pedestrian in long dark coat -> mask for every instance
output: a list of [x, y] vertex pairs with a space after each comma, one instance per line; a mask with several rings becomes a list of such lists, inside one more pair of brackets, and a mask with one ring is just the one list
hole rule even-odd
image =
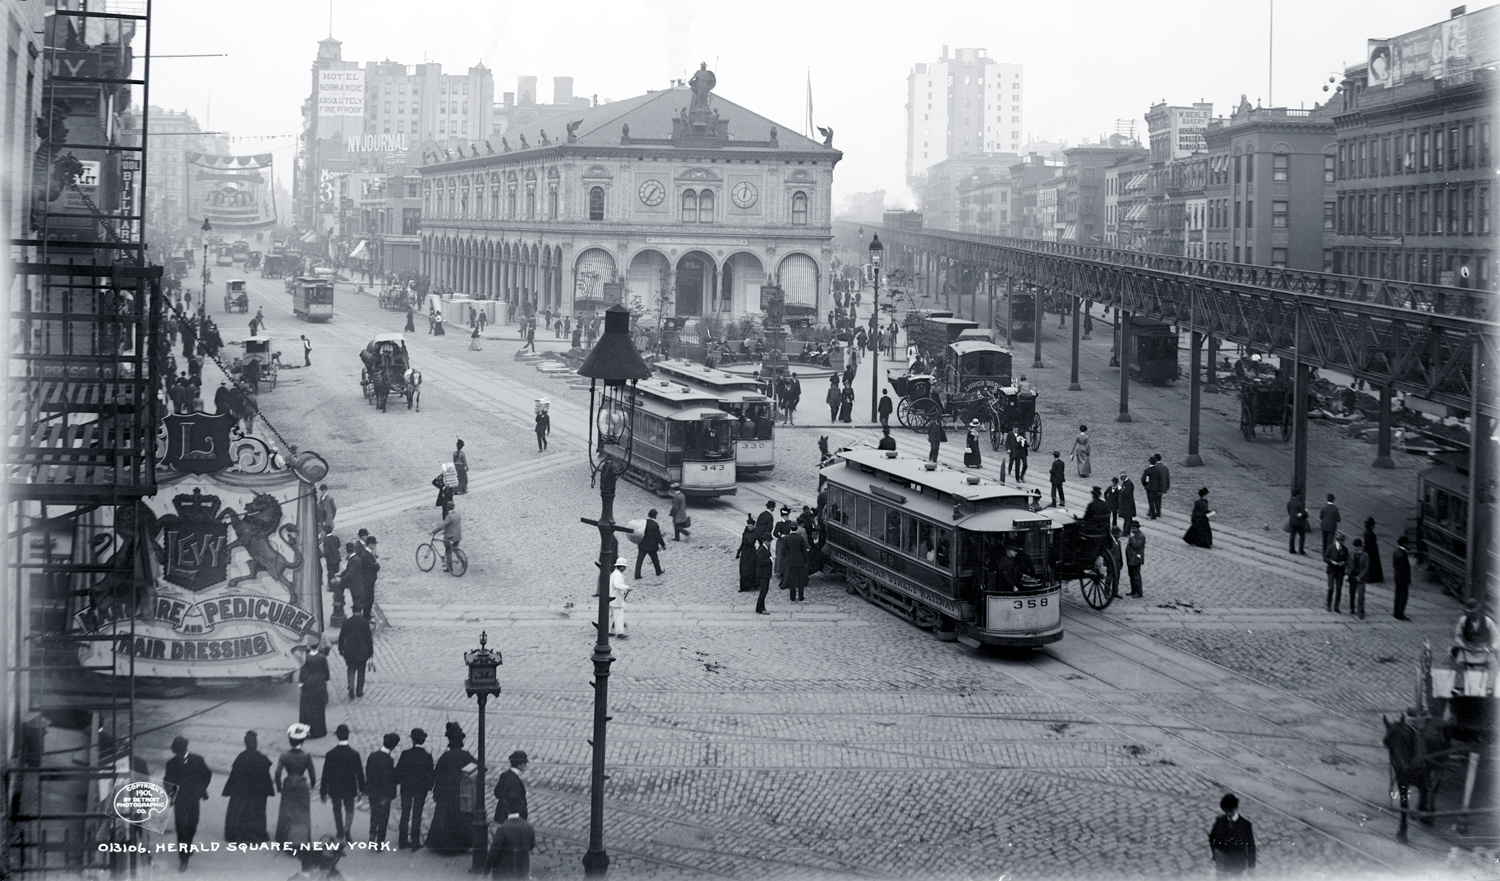
[[855, 392], [851, 382], [846, 381], [840, 394], [839, 421], [846, 423], [852, 423], [852, 410], [855, 400]]
[[941, 419], [932, 419], [928, 425], [929, 454], [928, 461], [937, 462], [941, 443], [946, 442], [947, 438]]
[[309, 646], [307, 657], [299, 671], [300, 693], [299, 722], [309, 727], [308, 739], [317, 739], [327, 736], [326, 717], [326, 707], [328, 702], [327, 683], [332, 678], [320, 635], [313, 632], [306, 639]]
[[[208, 798], [207, 791], [212, 775], [201, 756], [187, 752], [188, 740], [180, 735], [175, 737], [171, 745], [173, 757], [166, 762], [163, 782], [177, 786], [172, 798], [174, 818], [179, 846], [192, 845], [200, 819], [200, 802]], [[185, 848], [179, 852], [179, 871], [185, 871], [192, 851]]]
[[448, 722], [445, 731], [449, 746], [434, 766], [432, 795], [435, 807], [426, 842], [428, 848], [441, 855], [452, 855], [467, 852], [472, 845], [471, 830], [472, 814], [460, 810], [460, 788], [464, 780], [463, 767], [476, 763], [474, 757], [463, 748], [465, 736], [457, 722]]
[[348, 695], [351, 700], [363, 696], [367, 664], [373, 656], [373, 637], [369, 621], [361, 615], [350, 615], [341, 628], [337, 643], [338, 650], [346, 665]]
[[1184, 536], [1184, 541], [1197, 547], [1212, 548], [1212, 533], [1209, 516], [1212, 512], [1209, 509], [1207, 497], [1209, 490], [1205, 488], [1200, 488], [1197, 499], [1192, 510], [1190, 527]]
[[836, 421], [838, 417], [838, 412], [841, 401], [841, 395], [837, 376], [832, 376], [830, 380], [829, 388], [825, 396], [825, 401], [830, 409], [830, 421]]
[[371, 842], [384, 842], [387, 837], [391, 804], [398, 795], [398, 783], [393, 755], [400, 742], [399, 734], [391, 732], [384, 735], [381, 750], [372, 751], [366, 760], [365, 772], [366, 786], [370, 809], [370, 828], [369, 837]]
[[758, 594], [756, 612], [760, 614], [769, 614], [765, 607], [765, 603], [774, 569], [774, 564], [768, 541], [759, 541], [755, 552], [756, 568], [756, 579]]
[[497, 827], [484, 867], [486, 873], [492, 873], [496, 879], [515, 879], [525, 881], [530, 875], [530, 853], [535, 847], [535, 833], [528, 821], [517, 813], [512, 813]]
[[1128, 474], [1122, 474], [1118, 499], [1118, 513], [1121, 522], [1127, 525], [1136, 519], [1138, 511], [1135, 496], [1135, 486]]
[[1222, 815], [1217, 818], [1209, 834], [1209, 839], [1217, 877], [1242, 875], [1256, 867], [1256, 848], [1252, 825], [1249, 821], [1238, 814], [1238, 798], [1232, 794], [1226, 794], [1221, 801]]
[[399, 849], [422, 847], [421, 823], [427, 797], [433, 786], [434, 762], [424, 745], [427, 735], [422, 728], [414, 728], [410, 733], [412, 745], [400, 753], [395, 772], [400, 791], [401, 811], [399, 819], [398, 844]]
[[965, 467], [976, 468], [982, 467], [982, 456], [978, 437], [979, 423], [976, 419], [971, 422], [966, 436], [964, 460]]
[[779, 561], [783, 574], [783, 581], [789, 592], [790, 601], [796, 602], [805, 601], [805, 591], [809, 578], [808, 540], [799, 529], [783, 535]]
[[404, 331], [409, 333], [414, 332], [415, 328], [414, 321], [414, 313], [412, 309], [408, 308], [406, 315], [406, 322], [404, 327]]
[[1364, 550], [1369, 559], [1367, 572], [1366, 583], [1383, 583], [1384, 578], [1383, 569], [1378, 544], [1378, 539], [1375, 533], [1375, 519], [1371, 517], [1366, 520], [1362, 538]]
[[517, 814], [523, 819], [529, 819], [526, 788], [523, 776], [530, 761], [525, 751], [517, 750], [508, 757], [509, 767], [497, 776], [494, 792], [496, 800], [496, 816]]
[[657, 576], [663, 575], [663, 571], [659, 559], [659, 552], [665, 549], [664, 538], [657, 520], [658, 510], [653, 508], [648, 511], [648, 516], [643, 529], [643, 535], [638, 546], [638, 553], [635, 565], [635, 578], [639, 581], [642, 577], [642, 567], [645, 560], [649, 557]]
[[1394, 599], [1393, 617], [1399, 620], [1409, 620], [1405, 614], [1411, 579], [1411, 570], [1406, 537], [1397, 538], [1397, 546], [1393, 553], [1393, 575], [1395, 592]]
[[327, 802], [332, 799], [337, 836], [350, 841], [354, 814], [354, 804], [357, 796], [364, 793], [366, 784], [363, 767], [359, 754], [348, 743], [350, 731], [347, 725], [340, 724], [334, 732], [339, 743], [326, 754], [319, 791], [321, 800]]
[[735, 556], [739, 561], [739, 592], [751, 592], [756, 590], [755, 570], [756, 564], [756, 528], [754, 516], [747, 514], [747, 523], [742, 533], [741, 544]]
[[253, 844], [269, 841], [267, 822], [267, 799], [276, 793], [270, 772], [272, 764], [268, 757], [258, 751], [258, 739], [255, 731], [248, 731], [244, 738], [245, 749], [235, 759], [221, 795], [229, 799], [226, 812], [224, 837], [227, 842]]

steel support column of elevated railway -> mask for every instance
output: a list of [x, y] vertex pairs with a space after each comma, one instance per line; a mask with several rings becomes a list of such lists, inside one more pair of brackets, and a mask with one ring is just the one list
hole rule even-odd
[[1071, 336], [1071, 358], [1069, 391], [1081, 391], [1079, 368], [1081, 319], [1080, 314], [1081, 298], [1069, 293], [1069, 311], [1071, 311], [1073, 320]]
[[[1130, 383], [1128, 358], [1126, 357], [1131, 314], [1120, 310], [1116, 310], [1116, 322], [1118, 329], [1118, 337], [1121, 357], [1118, 359], [1120, 363], [1119, 388], [1119, 412], [1116, 418], [1116, 422], [1129, 423], [1133, 421], [1129, 411], [1129, 387]], [[1194, 402], [1190, 421], [1197, 419], [1197, 406]], [[1075, 340], [1077, 330], [1075, 321]]]

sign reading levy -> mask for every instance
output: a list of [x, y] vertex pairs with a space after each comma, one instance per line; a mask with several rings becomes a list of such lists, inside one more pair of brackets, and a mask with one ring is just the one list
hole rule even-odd
[[85, 634], [122, 634], [115, 653], [107, 641], [90, 641], [82, 651], [84, 664], [108, 666], [112, 656], [123, 674], [134, 655], [135, 675], [205, 679], [275, 677], [297, 670], [302, 660], [291, 650], [316, 628], [319, 578], [318, 561], [304, 559], [298, 546], [301, 529], [315, 526], [298, 522], [300, 483], [287, 471], [249, 475], [225, 471], [164, 478], [156, 496], [143, 502], [143, 522], [131, 547], [137, 556], [137, 593], [87, 605], [73, 616], [70, 631]]
[[365, 112], [365, 73], [362, 69], [348, 70], [319, 70], [318, 104], [317, 108], [319, 117], [342, 116], [363, 116]]

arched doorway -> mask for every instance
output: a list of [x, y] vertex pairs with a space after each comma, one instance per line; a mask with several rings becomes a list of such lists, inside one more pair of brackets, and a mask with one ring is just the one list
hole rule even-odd
[[717, 288], [718, 267], [707, 253], [700, 251], [689, 251], [677, 260], [675, 284], [675, 316], [701, 317], [709, 305]]
[[573, 274], [573, 289], [574, 293], [573, 312], [599, 312], [607, 306], [604, 300], [604, 285], [614, 281], [616, 270], [614, 258], [606, 251], [594, 247], [582, 252], [575, 262]]
[[[638, 300], [647, 313], [653, 316], [662, 305], [662, 294], [670, 265], [666, 256], [658, 251], [648, 249], [638, 252], [632, 259], [627, 270], [626, 287], [623, 296], [625, 305], [629, 306], [633, 300]], [[664, 314], [673, 314], [670, 294], [668, 294]]]
[[789, 255], [781, 261], [778, 271], [778, 280], [784, 294], [784, 301], [790, 312], [801, 316], [818, 314], [819, 269], [813, 258], [800, 252]]
[[746, 252], [736, 252], [725, 261], [722, 289], [726, 307], [733, 315], [745, 315], [760, 311], [759, 288], [766, 283], [765, 267], [756, 255]]

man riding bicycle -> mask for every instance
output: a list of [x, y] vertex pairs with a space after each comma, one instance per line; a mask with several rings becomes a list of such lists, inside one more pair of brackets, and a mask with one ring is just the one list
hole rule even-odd
[[459, 546], [462, 536], [462, 516], [457, 512], [453, 503], [450, 502], [443, 507], [443, 521], [437, 528], [431, 531], [431, 536], [437, 536], [441, 531], [445, 547], [444, 571], [450, 571], [452, 566], [452, 551]]

